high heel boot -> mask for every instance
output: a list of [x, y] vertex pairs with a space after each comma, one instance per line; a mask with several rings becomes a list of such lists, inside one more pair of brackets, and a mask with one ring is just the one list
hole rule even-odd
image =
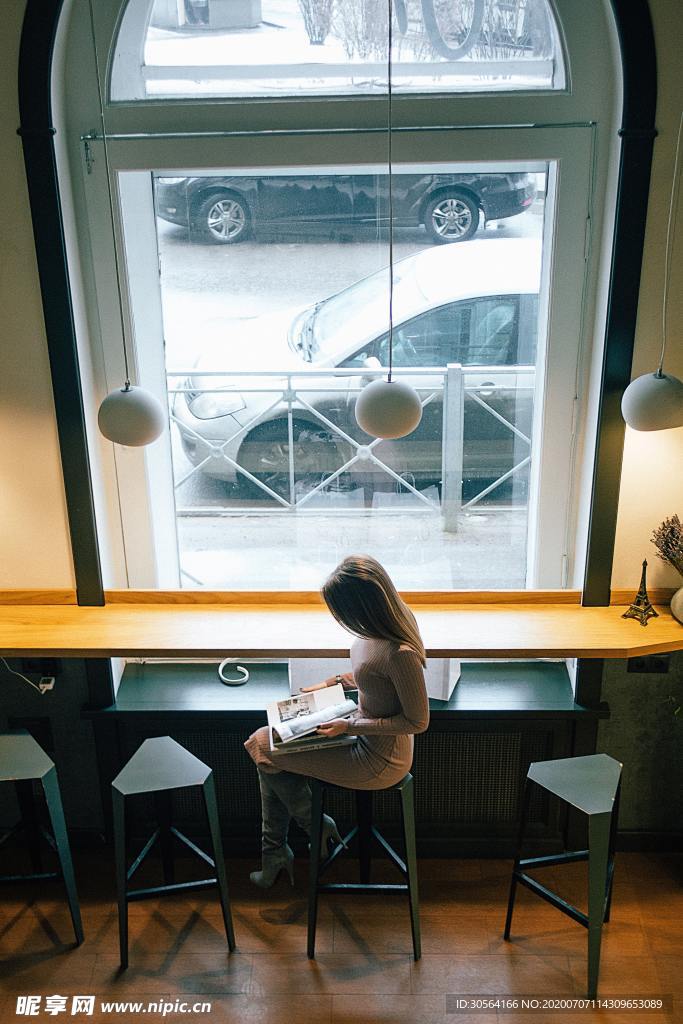
[[331, 852], [331, 843], [340, 844], [346, 849], [348, 849], [347, 845], [339, 833], [336, 823], [333, 818], [323, 813], [321, 836], [320, 856], [324, 858]]
[[[265, 871], [265, 861], [270, 851], [281, 850], [286, 844], [290, 818], [294, 818], [298, 825], [310, 836], [311, 830], [311, 792], [307, 777], [284, 771], [266, 771], [258, 767], [262, 806], [262, 845]], [[329, 852], [330, 841], [343, 842], [333, 819], [327, 815], [323, 815], [321, 839], [321, 854], [324, 858]]]
[[287, 874], [291, 885], [294, 886], [293, 864], [295, 855], [287, 843], [284, 847], [274, 850], [265, 850], [262, 854], [262, 869], [250, 873], [250, 880], [260, 888], [268, 888], [272, 886], [283, 869]]
[[272, 886], [282, 871], [286, 872], [292, 885], [294, 884], [293, 875], [294, 854], [287, 842], [290, 819], [290, 812], [273, 787], [270, 775], [259, 771], [259, 776], [262, 810], [262, 862], [261, 869], [250, 874], [250, 881], [262, 889]]

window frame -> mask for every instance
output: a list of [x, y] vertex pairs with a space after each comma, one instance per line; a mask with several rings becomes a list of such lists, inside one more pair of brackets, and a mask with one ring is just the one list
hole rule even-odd
[[[576, 497], [574, 455], [577, 426], [575, 393], [566, 387], [580, 376], [581, 339], [574, 326], [582, 320], [588, 282], [587, 263], [578, 261], [584, 254], [585, 232], [591, 206], [590, 175], [594, 142], [592, 126], [574, 125], [566, 129], [524, 128], [499, 139], [494, 131], [464, 129], [443, 133], [403, 130], [394, 144], [396, 173], [415, 165], [415, 153], [425, 162], [443, 165], [449, 146], [468, 151], [468, 161], [478, 168], [480, 152], [497, 164], [538, 166], [550, 148], [554, 167], [550, 167], [544, 247], [551, 246], [544, 260], [539, 328], [542, 333], [547, 325], [554, 350], [536, 366], [536, 395], [545, 394], [544, 403], [534, 402], [533, 450], [527, 555], [527, 588], [556, 589], [567, 585], [567, 567], [574, 555], [570, 527]], [[261, 136], [242, 136], [238, 139], [162, 139], [157, 146], [149, 140], [109, 139], [108, 152], [117, 221], [114, 230], [129, 273], [122, 283], [128, 319], [127, 354], [136, 379], [165, 402], [163, 368], [157, 359], [146, 374], [147, 354], [132, 344], [138, 316], [148, 325], [157, 300], [152, 273], [158, 259], [149, 184], [149, 202], [130, 211], [130, 231], [125, 230], [127, 215], [119, 203], [124, 180], [154, 171], [170, 175], [191, 169], [190, 158], [205, 171], [240, 171], [245, 160], [248, 174], [272, 169], [275, 154], [288, 170], [328, 167], [348, 174], [360, 159], [375, 155], [377, 169], [386, 166], [386, 141], [380, 136], [369, 147], [367, 138], [318, 132], [303, 142], [298, 135], [278, 135], [277, 142]], [[164, 551], [163, 543], [173, 532], [170, 500], [174, 492], [165, 441], [147, 450], [114, 449], [124, 543], [127, 583], [132, 589], [180, 586], [179, 566]], [[92, 164], [84, 167], [83, 185], [86, 192], [92, 249], [99, 254], [94, 266], [100, 334], [108, 389], [121, 377], [123, 343], [116, 314], [116, 278], [108, 204], [100, 202], [107, 189], [101, 140], [90, 140]], [[549, 298], [555, 249], [575, 254]], [[160, 309], [156, 326], [147, 327], [145, 337], [157, 335], [159, 352], [162, 347]], [[558, 202], [554, 202], [556, 175], [566, 182]], [[498, 161], [490, 156], [494, 146], [499, 146]], [[134, 248], [125, 243], [129, 235], [135, 238]], [[565, 510], [565, 516], [557, 516], [558, 506]], [[147, 240], [146, 258], [140, 251]]]
[[[88, 454], [86, 421], [79, 379], [79, 362], [60, 199], [56, 173], [56, 151], [52, 121], [52, 61], [62, 5], [61, 0], [29, 0], [25, 15], [20, 54], [20, 131], [24, 150], [35, 235], [69, 511], [79, 603], [103, 603], [103, 594]], [[599, 413], [584, 594], [584, 604], [607, 604], [624, 429], [618, 411], [619, 396], [629, 382], [654, 130], [656, 84], [652, 28], [646, 3], [613, 0], [612, 6], [621, 48], [624, 96], [619, 149], [618, 199], [615, 215], [615, 243], [612, 247]], [[571, 5], [562, 5], [562, 28], [572, 21]], [[575, 81], [590, 90], [590, 76], [584, 82], [579, 74]], [[515, 98], [508, 97], [510, 110], [514, 114]], [[477, 103], [469, 108], [476, 120]]]

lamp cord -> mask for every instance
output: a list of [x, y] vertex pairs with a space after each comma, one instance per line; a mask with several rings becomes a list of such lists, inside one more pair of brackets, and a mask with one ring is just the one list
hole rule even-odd
[[387, 106], [388, 118], [387, 144], [388, 166], [388, 196], [389, 218], [389, 353], [388, 382], [392, 382], [393, 356], [393, 308], [394, 286], [394, 257], [393, 246], [394, 224], [393, 191], [392, 184], [393, 180], [392, 125], [392, 62], [393, 28], [392, 22], [393, 12], [393, 0], [388, 0], [388, 55], [387, 64], [388, 86], [388, 102]]
[[109, 210], [112, 224], [114, 261], [120, 323], [125, 373], [124, 391], [130, 391], [130, 376], [126, 344], [126, 333], [123, 312], [123, 298], [121, 284], [121, 272], [115, 233], [115, 219], [110, 172], [110, 167], [104, 111], [104, 104], [101, 84], [99, 59], [94, 20], [93, 1], [88, 0], [90, 26], [95, 65], [97, 90], [102, 138]]
[[683, 126], [683, 112], [682, 110], [679, 124], [676, 147], [673, 177], [667, 227], [665, 255], [664, 282], [662, 309], [662, 344], [660, 360], [656, 376], [660, 378], [663, 376], [663, 367], [667, 337], [667, 309], [671, 270], [671, 254], [674, 242], [675, 230], [674, 211], [678, 205], [678, 194], [680, 177], [679, 172], [681, 141]]

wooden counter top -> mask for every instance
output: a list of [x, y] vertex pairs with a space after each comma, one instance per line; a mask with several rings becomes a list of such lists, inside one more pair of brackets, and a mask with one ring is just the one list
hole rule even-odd
[[[113, 657], [228, 657], [346, 657], [353, 639], [342, 630], [325, 609], [311, 605], [275, 604], [245, 605], [114, 603], [99, 607], [82, 607], [71, 605], [6, 605], [0, 607], [0, 653], [6, 656]], [[524, 658], [558, 657], [623, 658], [683, 649], [683, 626], [674, 620], [666, 608], [658, 608], [659, 616], [643, 627], [634, 619], [622, 619], [623, 606], [590, 608], [567, 604], [433, 604], [414, 607], [429, 656]]]

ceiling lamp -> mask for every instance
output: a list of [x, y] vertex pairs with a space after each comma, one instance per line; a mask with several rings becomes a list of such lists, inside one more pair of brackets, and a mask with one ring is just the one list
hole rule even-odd
[[[135, 447], [149, 444], [157, 439], [163, 431], [166, 419], [162, 405], [152, 393], [138, 386], [131, 386], [127, 354], [120, 267], [116, 241], [114, 238], [114, 260], [125, 374], [124, 386], [112, 390], [101, 403], [98, 414], [98, 426], [102, 434], [109, 440], [122, 445]], [[112, 229], [115, 221], [103, 103], [92, 0], [89, 0], [90, 27], [94, 54], [107, 190]]]
[[101, 404], [98, 413], [98, 426], [101, 432], [107, 439], [122, 445], [134, 447], [147, 445], [156, 440], [164, 429], [165, 417], [161, 404], [153, 394], [143, 388], [132, 386], [127, 378], [123, 387], [115, 389], [108, 394]]
[[362, 430], [375, 437], [386, 439], [399, 438], [411, 433], [418, 425], [422, 416], [422, 404], [416, 391], [406, 382], [393, 379], [393, 302], [394, 282], [393, 249], [394, 213], [393, 206], [392, 121], [392, 81], [393, 5], [392, 0], [388, 0], [388, 128], [387, 133], [388, 147], [389, 257], [389, 360], [387, 380], [377, 379], [366, 385], [357, 399], [355, 410], [356, 419]]
[[659, 365], [656, 373], [648, 373], [638, 377], [629, 385], [623, 395], [621, 404], [622, 414], [627, 424], [638, 431], [653, 431], [683, 426], [683, 382], [674, 376], [663, 372], [663, 367], [667, 337], [667, 307], [670, 278], [671, 253], [673, 246], [673, 215], [676, 207], [679, 181], [679, 164], [683, 118], [682, 112], [678, 133], [666, 239], [664, 283], [662, 310], [662, 345]]

